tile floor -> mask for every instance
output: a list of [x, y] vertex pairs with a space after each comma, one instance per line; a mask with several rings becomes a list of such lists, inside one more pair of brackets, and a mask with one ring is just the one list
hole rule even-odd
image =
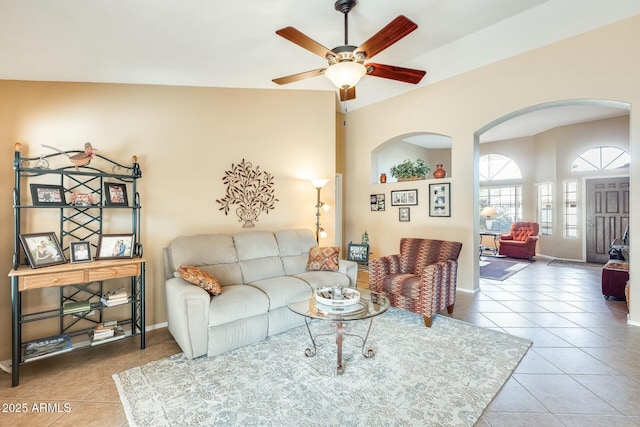
[[[605, 301], [600, 292], [600, 269], [578, 269], [548, 266], [546, 260], [538, 260], [505, 281], [481, 280], [481, 292], [474, 294], [459, 292], [453, 316], [477, 325], [497, 329], [530, 339], [535, 342], [513, 374], [477, 423], [478, 427], [523, 426], [640, 426], [640, 327], [626, 326], [627, 305], [622, 301]], [[0, 425], [25, 426], [62, 426], [67, 425], [126, 426], [127, 422], [111, 374], [174, 354], [180, 350], [165, 328], [147, 333], [147, 349], [140, 352], [137, 338], [24, 365], [21, 370], [20, 386], [11, 388], [10, 374], [0, 373]], [[27, 413], [9, 413], [1, 411], [25, 406]]]
[[640, 327], [626, 326], [627, 308], [625, 301], [608, 301], [603, 298], [600, 285], [601, 269], [589, 268], [579, 269], [549, 266], [547, 260], [539, 260], [504, 281], [481, 279], [479, 294], [458, 293], [453, 317], [481, 326], [496, 329], [533, 340], [532, 346], [503, 388], [486, 410], [476, 426], [480, 427], [553, 426], [640, 426]]

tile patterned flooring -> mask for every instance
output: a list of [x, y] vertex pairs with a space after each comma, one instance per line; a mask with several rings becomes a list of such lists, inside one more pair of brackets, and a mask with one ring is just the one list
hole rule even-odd
[[[600, 269], [580, 269], [548, 266], [546, 260], [539, 260], [504, 281], [481, 280], [481, 292], [474, 294], [459, 292], [453, 317], [481, 326], [500, 330], [531, 339], [534, 343], [511, 377], [486, 410], [476, 427], [558, 426], [640, 426], [640, 327], [626, 326], [627, 307], [624, 301], [606, 301], [600, 292]], [[0, 413], [0, 425], [25, 426], [62, 426], [67, 425], [126, 426], [127, 422], [111, 374], [174, 354], [180, 350], [165, 328], [147, 333], [147, 349], [140, 352], [138, 339], [127, 340], [24, 365], [21, 369], [21, 384], [15, 388], [10, 387], [10, 375], [0, 372], [0, 404], [6, 407], [11, 404], [25, 405], [27, 413]]]

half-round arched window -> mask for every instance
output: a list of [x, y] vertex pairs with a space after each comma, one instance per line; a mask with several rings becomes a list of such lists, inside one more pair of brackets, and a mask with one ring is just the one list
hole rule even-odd
[[571, 166], [571, 171], [583, 171], [606, 170], [610, 170], [629, 167], [630, 163], [630, 157], [629, 153], [619, 148], [608, 146], [602, 146], [585, 151], [574, 160]]
[[508, 157], [500, 154], [488, 154], [480, 157], [479, 162], [480, 181], [502, 180], [511, 179], [518, 179], [522, 178], [520, 169], [514, 161]]

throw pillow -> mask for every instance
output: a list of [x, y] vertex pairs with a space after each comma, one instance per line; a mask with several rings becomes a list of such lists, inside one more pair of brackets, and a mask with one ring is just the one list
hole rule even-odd
[[212, 295], [219, 295], [221, 292], [221, 286], [218, 280], [212, 275], [192, 265], [183, 265], [178, 268], [178, 272], [183, 279], [191, 283], [200, 287], [208, 292]]
[[306, 270], [319, 271], [336, 271], [339, 267], [339, 257], [340, 247], [323, 247], [315, 246], [310, 249]]

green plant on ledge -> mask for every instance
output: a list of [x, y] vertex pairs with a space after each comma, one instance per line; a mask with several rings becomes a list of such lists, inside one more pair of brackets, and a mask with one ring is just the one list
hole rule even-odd
[[406, 180], [425, 179], [430, 170], [429, 165], [425, 163], [423, 159], [418, 159], [414, 162], [408, 159], [399, 164], [391, 167], [390, 170], [391, 175], [396, 178], [400, 181]]

